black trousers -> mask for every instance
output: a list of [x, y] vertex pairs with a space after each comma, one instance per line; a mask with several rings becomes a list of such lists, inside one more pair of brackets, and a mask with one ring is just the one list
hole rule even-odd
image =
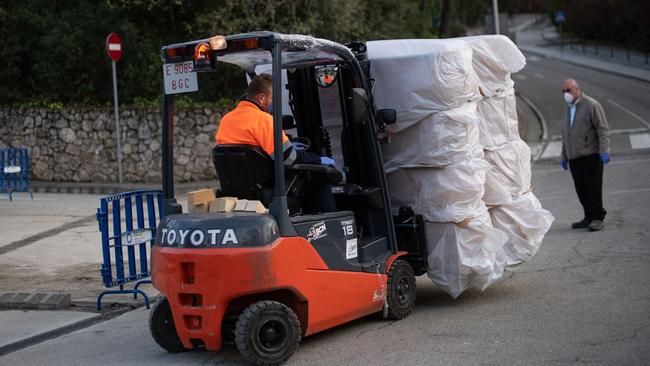
[[575, 159], [569, 161], [570, 169], [573, 178], [576, 191], [584, 210], [584, 217], [588, 220], [604, 220], [606, 213], [607, 213], [602, 204], [603, 163], [600, 159], [599, 154], [594, 154]]

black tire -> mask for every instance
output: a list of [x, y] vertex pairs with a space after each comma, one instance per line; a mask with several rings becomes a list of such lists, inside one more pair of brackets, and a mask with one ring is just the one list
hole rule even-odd
[[393, 262], [388, 272], [387, 289], [387, 303], [388, 307], [387, 316], [388, 319], [397, 320], [404, 318], [412, 312], [415, 304], [416, 290], [416, 286], [414, 272], [411, 266], [407, 261], [398, 259]]
[[158, 301], [153, 305], [149, 315], [149, 326], [152, 337], [160, 347], [171, 353], [177, 353], [187, 351], [183, 346], [176, 331], [170, 306], [166, 298]]
[[301, 338], [301, 328], [298, 318], [290, 308], [281, 303], [273, 301], [260, 301], [251, 305], [242, 312], [237, 321], [235, 333], [235, 343], [237, 348], [244, 357], [258, 365], [276, 365], [289, 359], [297, 348]]

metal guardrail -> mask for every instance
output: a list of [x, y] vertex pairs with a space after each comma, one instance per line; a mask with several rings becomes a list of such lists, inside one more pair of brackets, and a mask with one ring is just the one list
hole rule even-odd
[[[105, 286], [109, 288], [119, 286], [119, 290], [110, 290], [104, 291], [97, 297], [97, 309], [101, 311], [101, 301], [104, 296], [110, 294], [133, 294], [135, 299], [139, 293], [144, 297], [146, 308], [149, 308], [149, 300], [147, 295], [138, 288], [141, 284], [152, 282], [148, 279], [151, 274], [148, 261], [150, 250], [155, 238], [157, 224], [162, 216], [162, 190], [137, 190], [100, 198], [100, 207], [97, 211], [97, 215], [102, 245], [103, 261], [100, 272]], [[135, 282], [133, 289], [125, 289], [124, 285], [130, 282]]]
[[28, 192], [33, 200], [33, 194], [29, 188], [29, 153], [27, 148], [22, 147], [20, 148], [0, 148], [0, 193], [8, 195], [10, 201], [13, 201], [13, 192]]

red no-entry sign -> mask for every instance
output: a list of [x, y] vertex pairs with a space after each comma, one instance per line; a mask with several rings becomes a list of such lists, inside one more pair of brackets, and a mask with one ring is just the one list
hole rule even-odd
[[110, 33], [106, 40], [106, 50], [107, 54], [113, 61], [117, 61], [121, 58], [122, 54], [122, 46], [120, 37], [115, 33]]

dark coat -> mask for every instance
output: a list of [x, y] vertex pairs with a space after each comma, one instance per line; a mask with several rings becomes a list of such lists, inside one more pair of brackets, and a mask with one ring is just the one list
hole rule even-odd
[[609, 128], [603, 108], [599, 102], [583, 93], [576, 102], [576, 109], [573, 121], [573, 126], [570, 126], [566, 115], [563, 123], [562, 136], [562, 147], [561, 158], [564, 160], [571, 160], [597, 153], [608, 153], [610, 149]]

